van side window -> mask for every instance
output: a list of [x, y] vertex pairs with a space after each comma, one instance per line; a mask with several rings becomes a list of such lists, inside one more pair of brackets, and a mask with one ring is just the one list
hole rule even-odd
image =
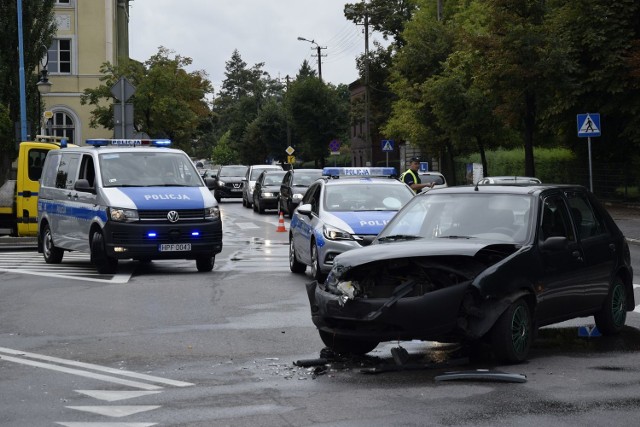
[[49, 153], [47, 162], [46, 166], [41, 177], [41, 185], [47, 187], [55, 187], [58, 168], [61, 157], [58, 153]]
[[88, 155], [83, 155], [80, 170], [79, 179], [86, 179], [88, 182], [90, 187], [94, 188], [95, 176], [95, 171], [94, 164], [92, 156]]
[[585, 195], [577, 193], [566, 193], [572, 214], [579, 235], [581, 239], [585, 239], [599, 235], [606, 234], [606, 230], [600, 217], [594, 210]]
[[72, 189], [77, 177], [77, 173], [79, 161], [79, 154], [67, 153], [63, 153], [58, 169], [56, 177], [56, 188], [67, 189]]

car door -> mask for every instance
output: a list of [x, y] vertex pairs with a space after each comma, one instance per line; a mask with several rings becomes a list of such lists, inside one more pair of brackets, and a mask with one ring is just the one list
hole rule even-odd
[[74, 219], [75, 225], [72, 236], [73, 242], [72, 244], [74, 249], [85, 251], [89, 251], [89, 233], [92, 222], [99, 210], [96, 202], [97, 198], [95, 191], [95, 169], [93, 157], [88, 154], [84, 154], [81, 159], [78, 179], [86, 179], [93, 191], [78, 191], [74, 189], [74, 200], [76, 204]]
[[58, 195], [58, 213], [52, 224], [52, 233], [57, 246], [63, 247], [67, 249], [73, 249], [75, 230], [77, 226], [76, 211], [78, 206], [77, 201], [77, 192], [73, 187], [77, 178], [80, 155], [79, 153], [65, 152], [62, 156], [59, 166], [56, 181], [56, 186], [59, 190]]
[[586, 192], [572, 191], [566, 191], [566, 195], [577, 231], [578, 239], [582, 249], [585, 266], [585, 282], [584, 295], [586, 303], [589, 307], [596, 308], [601, 307], [607, 295], [611, 276], [616, 260], [616, 251], [615, 238], [607, 228], [603, 219], [590, 201]]
[[585, 311], [588, 307], [584, 297], [587, 270], [583, 251], [577, 239], [567, 204], [561, 194], [557, 193], [543, 198], [541, 212], [539, 212], [538, 245], [540, 251], [541, 263], [540, 281], [535, 285], [538, 292], [538, 305], [536, 313], [538, 319], [544, 324], [569, 318], [574, 314]]
[[280, 189], [279, 200], [279, 206], [283, 207], [287, 212], [290, 216], [293, 212], [288, 212], [289, 205], [289, 201], [291, 198], [291, 190], [293, 174], [293, 171], [288, 171], [283, 179]]
[[321, 183], [316, 183], [309, 188], [300, 205], [311, 205], [311, 214], [306, 214], [300, 213], [299, 210], [294, 211], [290, 226], [295, 251], [298, 257], [298, 260], [308, 265], [311, 265], [311, 258], [310, 247], [311, 241], [314, 231], [314, 225], [318, 222], [317, 215], [322, 187]]

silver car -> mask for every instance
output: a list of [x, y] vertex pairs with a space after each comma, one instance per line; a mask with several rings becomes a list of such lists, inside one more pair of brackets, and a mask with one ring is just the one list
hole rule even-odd
[[[355, 172], [386, 170], [394, 170], [394, 168], [339, 168], [344, 174], [349, 172], [350, 176], [326, 177], [317, 181], [310, 186], [300, 204], [293, 214], [290, 226], [289, 245], [290, 270], [295, 273], [304, 273], [310, 265], [313, 278], [322, 282], [332, 267], [335, 256], [348, 250], [368, 245], [402, 206], [414, 197], [414, 192], [406, 184], [388, 176], [353, 176]], [[329, 171], [335, 168], [324, 168]]]

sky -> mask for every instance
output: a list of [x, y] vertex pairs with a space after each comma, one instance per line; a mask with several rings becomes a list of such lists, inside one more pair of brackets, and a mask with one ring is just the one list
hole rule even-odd
[[[318, 72], [316, 45], [306, 41], [298, 41], [298, 36], [313, 41], [324, 48], [321, 66], [323, 81], [335, 84], [348, 84], [358, 79], [355, 59], [365, 51], [363, 27], [345, 19], [343, 12], [345, 0], [135, 0], [130, 2], [130, 57], [143, 62], [158, 52], [160, 46], [172, 50], [178, 55], [191, 58], [193, 62], [187, 71], [202, 70], [206, 72], [217, 94], [224, 79], [225, 63], [230, 59], [235, 48], [249, 68], [258, 63], [264, 63], [263, 70], [269, 73], [272, 78], [294, 77], [305, 59], [309, 61], [312, 68]], [[369, 46], [372, 50], [374, 39], [383, 42], [381, 34], [370, 34]]]

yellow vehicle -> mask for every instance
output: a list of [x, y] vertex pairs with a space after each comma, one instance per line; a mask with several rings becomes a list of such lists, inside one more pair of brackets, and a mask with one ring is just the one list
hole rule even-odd
[[37, 236], [37, 199], [39, 188], [39, 181], [45, 157], [50, 150], [66, 146], [66, 140], [60, 137], [42, 136], [36, 136], [37, 141], [26, 141], [20, 143], [18, 157], [13, 166], [11, 178], [0, 187], [0, 235], [7, 235], [23, 237]]

